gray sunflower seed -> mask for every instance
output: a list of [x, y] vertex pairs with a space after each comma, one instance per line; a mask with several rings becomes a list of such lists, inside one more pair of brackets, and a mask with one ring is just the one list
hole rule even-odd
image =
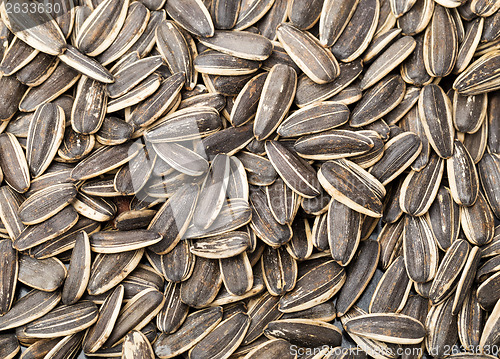
[[161, 240], [162, 236], [154, 232], [146, 230], [132, 230], [130, 231], [105, 231], [93, 233], [90, 238], [90, 244], [93, 251], [99, 253], [118, 253], [130, 250], [134, 250], [155, 244]]
[[500, 282], [499, 277], [500, 276], [498, 272], [496, 272], [485, 280], [484, 282], [480, 284], [477, 290], [477, 297], [479, 304], [483, 309], [487, 311], [491, 311], [494, 307], [498, 299], [500, 298], [499, 291]]
[[303, 74], [298, 77], [297, 88], [295, 99], [297, 106], [301, 108], [308, 105], [328, 99], [331, 99], [334, 95], [338, 94], [353, 82], [361, 73], [363, 68], [363, 64], [361, 60], [355, 60], [351, 62], [339, 64], [340, 70], [340, 74], [336, 79], [336, 80], [327, 84], [317, 84], [304, 74]]
[[337, 346], [340, 345], [342, 335], [340, 330], [332, 324], [315, 320], [301, 319], [288, 319], [286, 320], [278, 320], [269, 323], [264, 331], [267, 336], [273, 338], [281, 338], [299, 346], [310, 347], [320, 347], [327, 343], [333, 346]]
[[115, 346], [123, 341], [125, 335], [131, 330], [140, 330], [155, 317], [162, 308], [165, 301], [165, 298], [161, 292], [153, 288], [149, 288], [142, 291], [129, 300], [128, 303], [123, 306], [120, 312], [113, 328], [106, 342], [104, 343], [103, 348], [107, 348]]
[[199, 176], [205, 173], [209, 167], [208, 163], [205, 158], [204, 158], [195, 152], [181, 145], [174, 143], [157, 143], [152, 145], [153, 147], [160, 158], [176, 170], [182, 173], [184, 173], [190, 176]]
[[401, 174], [407, 168], [408, 168], [419, 154], [422, 148], [422, 142], [418, 136], [410, 132], [405, 132], [390, 139], [384, 146], [384, 153], [381, 159], [370, 169], [370, 173], [378, 179], [381, 183], [385, 185]]
[[482, 330], [478, 329], [483, 327], [485, 318], [485, 314], [479, 304], [476, 290], [472, 290], [466, 297], [464, 301], [458, 317], [458, 332], [460, 341], [463, 346], [469, 350], [470, 350], [474, 347], [479, 347]]
[[[222, 284], [222, 276], [220, 270], [218, 261], [216, 260], [199, 257], [196, 261], [192, 275], [185, 281], [181, 285], [181, 299], [183, 303], [193, 307], [203, 307], [211, 303], [215, 298]], [[206, 285], [203, 283], [210, 283], [210, 285]]]
[[[75, 162], [86, 156], [91, 152], [95, 145], [95, 137], [92, 135], [85, 135], [74, 131], [71, 126], [68, 126], [65, 131], [63, 140], [58, 150], [57, 155], [64, 160], [71, 162]], [[32, 188], [28, 193], [32, 192], [34, 190]]]
[[59, 291], [49, 292], [40, 291], [36, 290], [32, 290], [16, 301], [10, 310], [0, 318], [0, 329], [5, 330], [19, 327], [29, 323], [41, 317], [52, 310], [59, 302], [61, 298], [61, 294]]
[[246, 171], [242, 162], [238, 158], [234, 157], [230, 157], [230, 166], [229, 181], [227, 191], [227, 197], [233, 199], [242, 199], [248, 201], [249, 195], [249, 186]]
[[[416, 42], [415, 48], [413, 52], [402, 64], [400, 68], [400, 72], [402, 77], [407, 84], [412, 84], [416, 86], [420, 86], [429, 84], [434, 78], [428, 74], [425, 67], [423, 55], [423, 34], [419, 34], [414, 37]], [[434, 4], [434, 2], [427, 0], [417, 0], [417, 4], [422, 3]], [[400, 23], [404, 17], [399, 19]]]
[[447, 298], [455, 289], [457, 284], [456, 280], [459, 276], [467, 260], [470, 250], [470, 245], [464, 240], [456, 240], [447, 251], [438, 268], [429, 293], [429, 298], [433, 305], [437, 305]]
[[0, 313], [3, 315], [7, 313], [11, 308], [14, 299], [19, 267], [17, 251], [13, 248], [10, 240], [1, 240], [0, 243], [1, 266], [0, 273], [0, 286], [4, 294], [0, 302]]
[[316, 133], [317, 133], [337, 127], [347, 122], [349, 114], [349, 109], [345, 105], [336, 103], [326, 102], [306, 106], [295, 112], [284, 120], [278, 128], [277, 132], [280, 136], [287, 137], [294, 137]]
[[[262, 91], [261, 97], [257, 108], [255, 120], [253, 127], [256, 140], [263, 140], [269, 137], [276, 129], [285, 117], [293, 101], [295, 95], [297, 80], [297, 75], [294, 69], [286, 65], [275, 65], [271, 70], [265, 81]], [[283, 87], [286, 91], [281, 90]]]
[[62, 253], [73, 248], [75, 244], [77, 234], [83, 229], [88, 235], [100, 229], [100, 224], [84, 217], [78, 219], [76, 224], [64, 233], [37, 246], [30, 248], [30, 255], [38, 259], [45, 259]]
[[42, 317], [28, 324], [24, 330], [27, 336], [30, 336], [40, 338], [49, 338], [74, 334], [89, 327], [97, 320], [98, 314], [98, 307], [92, 302], [83, 301], [73, 305], [63, 305], [46, 314]]
[[90, 277], [91, 259], [91, 249], [87, 233], [82, 230], [77, 235], [68, 270], [67, 277], [65, 280], [62, 292], [62, 302], [67, 305], [75, 304], [83, 295]]
[[474, 246], [470, 252], [459, 280], [457, 286], [454, 298], [453, 309], [453, 314], [458, 314], [461, 309], [466, 297], [471, 290], [472, 284], [476, 275], [476, 271], [481, 257], [481, 252], [478, 246]]
[[359, 155], [367, 152], [374, 147], [373, 141], [368, 137], [353, 131], [339, 130], [331, 130], [317, 134], [310, 135], [299, 138], [295, 143], [294, 148], [300, 156], [307, 159], [326, 160], [348, 157]]
[[279, 297], [273, 296], [266, 292], [261, 296], [252, 301], [249, 307], [248, 314], [251, 320], [249, 328], [242, 342], [242, 345], [248, 345], [254, 342], [263, 334], [264, 330], [268, 323], [281, 317], [283, 313], [278, 310]]
[[366, 153], [351, 157], [350, 160], [357, 164], [361, 167], [365, 169], [373, 166], [383, 157], [385, 144], [379, 134], [374, 131], [370, 130], [361, 130], [363, 131], [358, 131], [358, 133], [370, 139], [374, 144], [372, 148], [368, 151]]
[[378, 283], [370, 301], [369, 312], [372, 313], [397, 313], [402, 310], [408, 298], [412, 285], [407, 273], [403, 256], [398, 256], [388, 268]]
[[171, 251], [166, 254], [161, 256], [161, 271], [167, 281], [174, 282], [184, 282], [192, 276], [196, 262], [195, 257], [189, 250], [192, 242], [188, 240], [185, 240], [178, 243]]
[[397, 28], [392, 28], [380, 34], [374, 35], [372, 42], [363, 55], [363, 61], [367, 63], [372, 62], [377, 56], [381, 54], [381, 52], [387, 49], [387, 48], [394, 40], [398, 38], [401, 33], [401, 29]]
[[224, 204], [217, 218], [211, 226], [206, 230], [200, 230], [193, 225], [189, 227], [184, 237], [185, 238], [201, 238], [213, 236], [231, 231], [239, 228], [249, 223], [252, 215], [252, 210], [249, 205], [247, 200], [238, 198], [234, 199], [228, 199]]
[[74, 356], [79, 352], [81, 348], [81, 344], [84, 336], [84, 331], [81, 331], [64, 337], [46, 354], [45, 358], [50, 359], [54, 359], [64, 355], [70, 355]]
[[[318, 39], [317, 39], [307, 32], [302, 31], [294, 26], [289, 24], [283, 23], [277, 27], [277, 36], [286, 51], [297, 65], [310, 79], [319, 84], [329, 83], [339, 76], [340, 70], [339, 66], [335, 58], [331, 52], [321, 46]], [[307, 51], [303, 50], [307, 47]]]
[[472, 60], [475, 51], [481, 39], [482, 34], [484, 25], [484, 18], [475, 18], [471, 23], [464, 38], [461, 42], [458, 51], [457, 58], [454, 69], [454, 73], [460, 73], [465, 70]]
[[[166, 4], [165, 8], [169, 16], [185, 29], [196, 36], [205, 37], [210, 37], [214, 35], [214, 25], [209, 12], [201, 0], [191, 0], [187, 2], [185, 1], [174, 0]], [[193, 23], [192, 19], [197, 19], [197, 21]]]
[[213, 50], [206, 50], [195, 58], [194, 62], [194, 66], [197, 71], [204, 74], [227, 76], [237, 76], [251, 74], [257, 71], [260, 67], [260, 63], [255, 61], [240, 58], [224, 53]]
[[114, 74], [115, 78], [115, 82], [107, 86], [107, 92], [110, 98], [116, 99], [125, 94], [154, 72], [161, 65], [162, 61], [161, 56], [150, 56], [135, 62], [123, 68]]
[[458, 237], [460, 225], [460, 209], [457, 204], [453, 201], [451, 193], [447, 187], [440, 187], [437, 193], [436, 197], [427, 214], [426, 213], [426, 218], [429, 224], [437, 244], [441, 249], [446, 251]]
[[476, 164], [482, 159], [487, 147], [487, 140], [489, 129], [488, 131], [489, 123], [485, 120], [480, 127], [479, 130], [472, 134], [464, 134], [463, 143], [469, 152], [475, 164]]
[[288, 1], [279, 0], [274, 2], [274, 3], [270, 9], [256, 25], [259, 30], [261, 35], [267, 38], [272, 41], [276, 40], [277, 37], [276, 32], [276, 27], [287, 19]]
[[375, 340], [379, 340], [390, 343], [399, 344], [417, 344], [423, 341], [426, 334], [424, 325], [418, 320], [406, 315], [402, 314], [377, 313], [375, 314], [367, 314], [356, 317], [349, 320], [344, 324], [344, 328], [348, 332]]
[[270, 185], [276, 181], [277, 174], [274, 168], [271, 163], [267, 158], [246, 152], [238, 152], [237, 157], [242, 163], [244, 167], [247, 172], [248, 180], [249, 184], [260, 186]]
[[494, 217], [481, 190], [473, 206], [467, 207], [461, 207], [461, 225], [467, 239], [471, 244], [482, 246], [491, 242], [494, 235]]
[[335, 196], [336, 200], [357, 211], [364, 214], [375, 217], [382, 217], [382, 200], [386, 192], [384, 187], [376, 178], [354, 163], [344, 159], [331, 160], [323, 164], [318, 172], [318, 180], [331, 196]]
[[225, 287], [228, 292], [236, 296], [242, 295], [251, 289], [253, 285], [253, 280], [252, 267], [246, 252], [227, 258], [219, 259], [220, 268], [223, 281]]
[[274, 217], [281, 225], [290, 224], [292, 223], [298, 210], [300, 204], [298, 195], [294, 192], [285, 184], [281, 178], [278, 178], [274, 183], [266, 187], [266, 193], [269, 207]]
[[47, 169], [55, 155], [62, 141], [64, 133], [65, 119], [63, 109], [57, 105], [51, 104], [44, 104], [37, 109], [30, 124], [28, 132], [26, 155], [27, 160], [32, 176], [37, 177]]
[[56, 338], [54, 339], [44, 339], [38, 340], [30, 346], [22, 353], [20, 358], [25, 359], [35, 359], [40, 357], [44, 357], [62, 338]]
[[20, 352], [21, 348], [16, 336], [13, 334], [2, 334], [0, 337], [0, 353], [4, 359], [10, 359], [15, 358], [17, 353]]
[[360, 56], [368, 46], [371, 41], [376, 30], [380, 11], [380, 4], [378, 1], [364, 0], [360, 0], [351, 18], [340, 36], [332, 47], [332, 52], [335, 56], [337, 58], [345, 62], [349, 62]]
[[58, 56], [62, 62], [88, 77], [104, 83], [113, 83], [114, 79], [113, 75], [97, 61], [81, 52], [76, 48], [70, 45], [67, 45], [67, 48], [63, 54]]
[[269, 10], [273, 5], [275, 1], [267, 0], [242, 0], [241, 2], [240, 11], [235, 25], [233, 30], [242, 30], [247, 28], [251, 26], [261, 19]]
[[157, 124], [149, 128], [144, 135], [147, 140], [151, 142], [171, 142], [189, 140], [207, 136], [216, 132], [222, 127], [221, 120], [217, 111], [210, 107], [194, 107], [184, 109], [177, 111], [172, 114], [165, 117]]
[[2, 71], [4, 76], [10, 76], [15, 73], [28, 64], [39, 54], [39, 51], [30, 46], [25, 42], [21, 40], [17, 37], [14, 37], [5, 51], [3, 58], [0, 64], [0, 68]]
[[448, 97], [438, 85], [425, 85], [421, 91], [418, 104], [420, 118], [430, 144], [439, 156], [446, 159], [453, 155], [453, 145], [454, 129], [452, 119], [452, 107], [451, 102]]
[[439, 257], [438, 248], [428, 222], [422, 217], [414, 217], [406, 215], [403, 236], [404, 259], [408, 275], [414, 282], [427, 282], [434, 278], [437, 270]]
[[19, 110], [26, 112], [34, 111], [41, 105], [54, 100], [74, 85], [80, 77], [80, 75], [76, 70], [61, 62], [60, 61], [56, 68], [48, 78], [39, 86], [35, 87], [31, 87], [26, 91], [19, 104]]
[[269, 293], [274, 296], [278, 296], [290, 291], [294, 288], [296, 283], [298, 266], [296, 260], [282, 247], [275, 249], [266, 245], [261, 258], [261, 266], [265, 285]]
[[240, 0], [234, 2], [225, 0], [218, 0], [212, 3], [205, 3], [208, 9], [211, 4], [211, 16], [214, 22], [215, 28], [220, 29], [231, 29], [236, 23], [238, 16], [240, 8]]
[[277, 247], [290, 241], [292, 237], [292, 230], [289, 224], [282, 225], [276, 221], [268, 204], [266, 196], [262, 190], [256, 190], [250, 194], [250, 204], [252, 212], [252, 221], [250, 222], [250, 226], [258, 237], [271, 247]]
[[229, 180], [230, 160], [229, 156], [220, 154], [215, 156], [200, 191], [200, 196], [194, 213], [193, 222], [196, 227], [206, 230], [214, 223], [220, 212], [224, 203]]
[[488, 202], [492, 211], [498, 219], [500, 213], [500, 201], [495, 190], [495, 187], [500, 174], [500, 161], [499, 157], [493, 154], [485, 153], [482, 158], [478, 165], [478, 170], [481, 180], [482, 187], [484, 192], [484, 195]]
[[121, 144], [125, 142], [131, 138], [133, 133], [133, 126], [130, 124], [116, 117], [106, 117], [103, 122], [95, 136], [96, 140], [100, 143], [104, 145], [116, 145]]
[[393, 186], [388, 189], [390, 190], [386, 198], [385, 203], [384, 213], [382, 218], [385, 223], [394, 223], [400, 219], [403, 213], [399, 205], [399, 198], [402, 184], [403, 180], [401, 178], [396, 181]]
[[15, 238], [13, 243], [15, 248], [20, 251], [26, 250], [50, 240], [64, 233], [74, 226], [78, 220], [78, 215], [72, 206], [67, 206], [57, 214], [43, 222], [26, 228], [20, 235]]
[[454, 68], [457, 57], [459, 47], [457, 29], [450, 11], [446, 8], [440, 5], [436, 5], [430, 22], [425, 33], [423, 43], [423, 55], [425, 67], [429, 75], [436, 77], [443, 77], [449, 75]]
[[416, 41], [410, 36], [404, 36], [395, 42], [386, 50], [380, 55], [377, 58], [370, 66], [367, 70], [360, 84], [363, 91], [375, 84], [405, 60], [414, 50], [416, 46]]
[[[63, 34], [56, 21], [52, 18], [48, 12], [32, 13], [34, 12], [20, 12], [8, 11], [5, 2], [0, 8], [3, 22], [7, 28], [20, 39], [36, 49], [40, 51], [54, 56], [63, 53], [66, 47], [66, 41]], [[26, 4], [29, 8], [30, 2], [23, 0], [18, 3], [22, 7]]]
[[[385, 343], [380, 341], [373, 340], [365, 337], [360, 336], [350, 333], [350, 336], [359, 347], [365, 352], [369, 355], [379, 359], [386, 358], [397, 358], [396, 352], [397, 348], [394, 344]], [[367, 314], [366, 312], [360, 308], [355, 305], [353, 308], [340, 318], [343, 325], [349, 320], [356, 317]], [[385, 353], [382, 355], [379, 353]]]
[[18, 213], [22, 200], [19, 195], [12, 190], [9, 186], [2, 186], [0, 189], [0, 215], [1, 221], [5, 228], [10, 238], [13, 240], [19, 236], [23, 232], [26, 227], [22, 222], [20, 218]]
[[90, 354], [96, 352], [107, 340], [117, 320], [120, 310], [124, 293], [124, 289], [122, 285], [118, 285], [106, 298], [100, 309], [98, 318], [94, 325], [88, 330], [83, 347], [85, 354]]
[[490, 51], [476, 60], [465, 69], [455, 80], [453, 84], [453, 88], [463, 95], [477, 95], [486, 92], [493, 91], [499, 87], [497, 77], [493, 69], [496, 68], [500, 53], [499, 51]]
[[316, 24], [320, 17], [321, 12], [321, 8], [323, 4], [321, 1], [314, 1], [307, 5], [300, 1], [292, 0], [288, 7], [288, 17], [293, 25], [298, 28], [304, 30], [310, 29], [312, 27]]
[[114, 254], [107, 254], [99, 253], [94, 260], [91, 269], [91, 273], [88, 285], [87, 290], [90, 295], [96, 295], [104, 293], [113, 288], [123, 280], [138, 264], [141, 259], [144, 252], [143, 248], [135, 251], [130, 251]]
[[2, 76], [0, 79], [0, 85], [3, 90], [0, 93], [1, 104], [0, 109], [0, 120], [7, 122], [9, 120], [15, 115], [22, 100], [26, 92], [26, 86], [20, 82], [13, 76]]
[[115, 214], [117, 209], [113, 202], [103, 198], [99, 197], [94, 197], [81, 193], [79, 193], [76, 197], [71, 203], [74, 209], [81, 215], [85, 217], [89, 218], [98, 222], [104, 222], [112, 219]]
[[122, 358], [127, 359], [154, 359], [155, 357], [151, 344], [145, 335], [139, 331], [133, 330], [126, 335], [123, 343], [122, 352]]
[[347, 266], [355, 254], [360, 241], [361, 229], [361, 214], [339, 202], [332, 200], [329, 205], [327, 227], [329, 245], [332, 257], [340, 266]]
[[367, 125], [381, 118], [398, 106], [403, 99], [406, 91], [406, 86], [402, 78], [398, 75], [390, 75], [379, 81], [376, 85], [366, 92], [361, 100], [352, 111], [350, 123], [351, 127], [359, 127]]
[[319, 39], [322, 46], [329, 47], [333, 45], [341, 35], [347, 25], [352, 17], [359, 1], [360, 0], [353, 0], [341, 1], [329, 0], [324, 2], [319, 22]]
[[26, 200], [22, 204], [19, 208], [19, 216], [22, 222], [27, 225], [31, 225], [40, 223], [53, 216], [63, 208], [69, 204], [77, 194], [76, 187], [70, 183], [63, 183], [56, 185], [50, 186], [37, 192]]
[[494, 14], [500, 8], [500, 4], [498, 2], [494, 1], [490, 3], [485, 1], [473, 0], [475, 1], [471, 1], [470, 6], [472, 12], [477, 15], [480, 16], [488, 17]]
[[459, 141], [455, 140], [453, 156], [446, 160], [448, 180], [449, 180], [450, 190], [453, 198], [456, 203], [463, 206], [469, 206], [473, 205], [477, 197], [479, 189], [479, 179], [477, 171], [473, 161], [465, 146]]
[[286, 243], [286, 248], [289, 253], [297, 260], [303, 260], [308, 259], [311, 255], [313, 251], [314, 247], [312, 241], [311, 230], [308, 220], [304, 218], [295, 220], [291, 225], [292, 229], [292, 237], [290, 241]]
[[72, 170], [71, 175], [72, 178], [77, 180], [93, 178], [118, 167], [127, 162], [136, 155], [142, 146], [135, 142], [127, 143], [115, 146], [103, 147], [95, 151], [84, 160], [78, 163], [78, 165]]
[[136, 2], [129, 5], [124, 23], [117, 36], [107, 49], [98, 55], [97, 59], [103, 66], [107, 65], [118, 59], [122, 56], [135, 44], [145, 31], [150, 18], [150, 13], [146, 7], [140, 2]]
[[332, 260], [328, 260], [314, 267], [297, 279], [297, 282], [294, 288], [280, 299], [279, 310], [286, 313], [291, 312], [295, 312], [311, 308], [317, 305], [325, 302], [331, 299], [342, 287], [346, 280], [345, 270]]
[[164, 295], [166, 299], [164, 306], [156, 318], [156, 325], [162, 332], [170, 334], [175, 333], [180, 328], [187, 318], [189, 311], [189, 307], [180, 301], [180, 284], [170, 282], [166, 285]]
[[[200, 42], [209, 48], [243, 59], [258, 61], [265, 61], [270, 55], [273, 47], [271, 42], [264, 37], [260, 35], [247, 32], [239, 32], [216, 30], [213, 37], [207, 38], [201, 38]], [[251, 49], [246, 44], [252, 43]]]
[[419, 172], [413, 171], [410, 172], [403, 182], [400, 195], [400, 207], [404, 212], [413, 216], [420, 216], [426, 213], [434, 201], [435, 198], [439, 189], [444, 169], [444, 160], [434, 154], [429, 159], [429, 161], [425, 167]]
[[[282, 339], [273, 339], [271, 340], [266, 340], [264, 341], [254, 348], [249, 348], [248, 352], [241, 352], [242, 355], [245, 355], [244, 359], [269, 359], [278, 357], [283, 358], [291, 359], [297, 357], [290, 352], [290, 348], [291, 344], [287, 341]], [[234, 353], [235, 355], [238, 351]]]
[[60, 287], [63, 283], [67, 274], [66, 268], [61, 261], [54, 257], [41, 260], [30, 257], [26, 255], [21, 255], [19, 258], [19, 265], [18, 280], [22, 283], [38, 290], [47, 291], [54, 291]]
[[196, 256], [201, 257], [216, 259], [229, 258], [242, 253], [248, 248], [250, 241], [250, 237], [246, 232], [238, 231], [234, 231], [232, 232], [213, 237], [203, 239], [199, 239], [194, 242], [190, 249], [191, 253], [195, 254]]
[[245, 85], [236, 98], [233, 105], [230, 116], [230, 120], [233, 126], [240, 126], [250, 121], [255, 115], [264, 85], [267, 77], [266, 72], [255, 76]]
[[217, 327], [217, 325], [222, 321], [222, 307], [212, 307], [194, 312], [188, 316], [183, 324], [178, 331], [170, 335], [162, 333], [154, 344], [154, 348], [156, 355], [163, 359], [172, 358], [187, 351], [193, 347]]
[[302, 196], [308, 198], [314, 197], [320, 194], [320, 185], [314, 173], [315, 172], [309, 164], [298, 157], [290, 150], [285, 147], [277, 141], [266, 141], [265, 148], [266, 148], [266, 152], [274, 168], [283, 180], [293, 191]]
[[240, 344], [246, 333], [250, 324], [250, 319], [248, 315], [244, 313], [237, 313], [220, 323], [206, 336], [197, 343], [189, 352], [189, 357], [194, 359], [197, 358], [204, 358], [207, 356], [219, 359], [228, 357], [232, 353], [233, 353]]
[[375, 273], [379, 259], [380, 253], [380, 246], [377, 241], [368, 240], [361, 243], [360, 242], [359, 249], [352, 262], [346, 269], [346, 279], [344, 284], [340, 290], [336, 303], [336, 310], [339, 317], [343, 316], [354, 304], [364, 291]]
[[78, 81], [77, 90], [71, 113], [71, 124], [74, 131], [78, 133], [87, 134], [92, 134], [98, 131], [104, 121], [105, 111], [107, 105], [106, 86], [102, 83], [84, 76]]
[[0, 166], [2, 169], [4, 178], [6, 182], [11, 188], [17, 192], [22, 193], [26, 192], [30, 186], [30, 178], [29, 169], [26, 158], [17, 138], [13, 135], [9, 133], [0, 134]]
[[457, 318], [452, 312], [453, 298], [449, 298], [449, 299], [436, 306], [431, 307], [426, 319], [425, 327], [427, 328], [427, 335], [425, 339], [425, 345], [428, 352], [432, 353], [437, 357], [443, 357], [445, 353], [444, 352], [449, 345], [453, 345], [458, 338], [457, 329]]
[[104, 0], [97, 6], [83, 23], [80, 28], [75, 40], [75, 44], [81, 51], [90, 56], [96, 56], [100, 54], [111, 45], [118, 35], [125, 22], [129, 1], [126, 1], [118, 3], [110, 0]]

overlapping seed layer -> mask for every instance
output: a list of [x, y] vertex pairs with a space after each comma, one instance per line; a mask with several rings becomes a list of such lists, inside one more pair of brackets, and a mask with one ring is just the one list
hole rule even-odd
[[463, 359], [494, 359], [499, 354], [500, 332], [500, 0], [75, 0], [11, 0], [0, 3], [0, 358], [44, 359], [85, 357], [224, 359], [335, 358], [418, 359], [424, 357]]

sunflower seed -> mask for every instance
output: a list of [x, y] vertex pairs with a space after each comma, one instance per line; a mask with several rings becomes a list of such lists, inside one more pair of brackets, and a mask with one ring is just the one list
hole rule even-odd
[[[212, 37], [214, 34], [214, 25], [209, 12], [201, 0], [191, 0], [187, 2], [185, 1], [174, 0], [167, 3], [165, 8], [169, 16], [177, 22], [178, 24], [191, 33], [197, 36], [206, 37]], [[197, 21], [193, 23], [192, 19], [197, 19]]]
[[461, 142], [456, 140], [454, 143], [454, 151], [453, 156], [446, 161], [448, 178], [450, 186], [450, 190], [453, 198], [456, 203], [463, 206], [469, 206], [473, 205], [477, 197], [479, 189], [479, 180], [475, 165], [469, 153], [465, 147]]
[[479, 192], [476, 202], [471, 207], [461, 207], [461, 225], [466, 237], [472, 244], [481, 246], [489, 243], [492, 241], [494, 234], [494, 217], [482, 192]]
[[110, 0], [105, 0], [100, 3], [83, 23], [75, 40], [75, 44], [81, 51], [90, 56], [96, 56], [100, 54], [111, 45], [118, 35], [125, 22], [126, 17], [129, 4], [129, 0], [118, 3]]
[[451, 193], [447, 187], [440, 187], [434, 201], [426, 215], [426, 218], [429, 224], [437, 244], [441, 249], [446, 251], [458, 237], [459, 233], [460, 219], [460, 209], [457, 204], [453, 201]]
[[329, 47], [333, 45], [341, 35], [355, 11], [359, 1], [355, 0], [341, 1], [329, 0], [324, 2], [319, 22], [319, 39], [322, 46]]
[[297, 279], [297, 282], [294, 288], [280, 299], [279, 310], [286, 313], [291, 312], [295, 312], [311, 308], [318, 304], [324, 303], [330, 299], [341, 289], [345, 282], [346, 276], [344, 269], [332, 260], [329, 260], [314, 267], [309, 271]]
[[446, 159], [452, 156], [454, 150], [453, 145], [454, 129], [452, 121], [452, 107], [451, 102], [439, 85], [430, 84], [423, 87], [420, 94], [418, 105], [420, 118], [430, 144], [437, 154], [441, 157]]
[[298, 268], [296, 260], [282, 247], [275, 249], [268, 246], [265, 248], [261, 258], [261, 265], [264, 281], [268, 291], [271, 295], [278, 296], [293, 289], [297, 279], [297, 272]]
[[404, 259], [408, 275], [414, 282], [427, 282], [434, 278], [437, 270], [439, 258], [438, 248], [435, 242], [430, 226], [424, 217], [414, 217], [406, 215], [403, 236]]
[[369, 312], [372, 313], [399, 313], [403, 308], [408, 298], [412, 285], [407, 273], [403, 256], [398, 256], [388, 268], [378, 283], [370, 301]]
[[16, 137], [9, 133], [0, 134], [0, 166], [3, 171], [3, 175], [7, 184], [16, 192], [23, 193], [27, 191], [30, 185], [30, 178], [28, 165], [22, 149]]
[[39, 51], [30, 46], [26, 43], [18, 38], [19, 37], [14, 37], [9, 46], [5, 51], [3, 58], [0, 64], [0, 68], [2, 71], [4, 76], [10, 76], [31, 62], [39, 53]]
[[123, 280], [138, 264], [141, 259], [144, 252], [143, 248], [135, 251], [130, 251], [114, 254], [98, 254], [94, 260], [91, 269], [91, 273], [88, 285], [87, 290], [90, 295], [96, 295], [104, 293], [113, 288]]
[[380, 12], [380, 2], [375, 0], [360, 0], [357, 5], [352, 16], [331, 49], [334, 56], [338, 59], [344, 62], [350, 62], [360, 56], [366, 49], [370, 43], [376, 30]]
[[[265, 81], [257, 109], [255, 120], [253, 127], [255, 136], [257, 140], [263, 140], [269, 137], [277, 128], [285, 117], [291, 105], [295, 95], [297, 80], [297, 74], [292, 68], [286, 65], [275, 65], [271, 70]], [[285, 91], [280, 89], [286, 89]]]
[[401, 344], [417, 344], [423, 341], [426, 334], [424, 325], [419, 321], [409, 316], [401, 314], [376, 313], [378, 314], [366, 314], [348, 320], [344, 325], [346, 331], [353, 334], [363, 336], [375, 340], [379, 340], [390, 343]]
[[449, 345], [453, 345], [456, 341], [458, 336], [457, 331], [457, 318], [452, 312], [453, 298], [449, 298], [449, 299], [431, 308], [427, 316], [425, 326], [427, 329], [427, 335], [425, 339], [425, 344], [427, 351], [437, 357], [442, 357], [446, 354], [444, 352]]
[[382, 200], [386, 192], [384, 187], [376, 178], [354, 163], [344, 159], [331, 160], [323, 164], [318, 172], [318, 178], [321, 184], [331, 196], [335, 196], [336, 200], [357, 211], [364, 214], [375, 217], [382, 217]]
[[413, 216], [420, 216], [426, 213], [434, 201], [437, 194], [442, 177], [444, 168], [444, 162], [441, 158], [434, 154], [429, 159], [429, 161], [425, 167], [419, 172], [413, 171], [413, 169], [403, 182], [400, 197], [400, 207], [404, 212]]
[[288, 319], [286, 320], [278, 320], [269, 323], [264, 331], [267, 336], [273, 338], [281, 338], [299, 346], [308, 347], [320, 347], [327, 343], [336, 346], [340, 345], [341, 339], [342, 337], [340, 329], [332, 324], [314, 320], [300, 319]]
[[161, 358], [172, 358], [187, 351], [193, 347], [217, 327], [222, 318], [222, 307], [212, 307], [194, 312], [187, 317], [184, 323], [179, 329], [178, 331], [170, 335], [163, 333], [160, 335], [154, 346], [155, 353]]

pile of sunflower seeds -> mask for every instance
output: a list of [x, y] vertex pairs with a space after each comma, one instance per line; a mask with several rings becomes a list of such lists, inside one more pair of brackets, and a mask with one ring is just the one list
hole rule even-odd
[[500, 341], [500, 5], [498, 0], [43, 0], [3, 0], [0, 5], [0, 219], [0, 358], [34, 359], [93, 357], [137, 359], [172, 358], [209, 359], [309, 359], [418, 358], [491, 359], [498, 357]]

